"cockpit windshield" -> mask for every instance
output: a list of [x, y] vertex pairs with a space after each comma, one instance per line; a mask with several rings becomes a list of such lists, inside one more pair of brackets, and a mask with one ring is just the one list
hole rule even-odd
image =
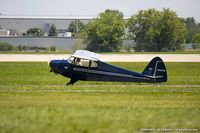
[[71, 56], [66, 60], [71, 64], [73, 62], [74, 58], [75, 57]]

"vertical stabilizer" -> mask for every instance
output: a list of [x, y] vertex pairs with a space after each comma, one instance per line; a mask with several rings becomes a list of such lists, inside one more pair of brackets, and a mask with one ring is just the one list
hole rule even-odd
[[142, 73], [147, 77], [152, 78], [154, 82], [166, 82], [167, 80], [167, 73], [165, 65], [163, 61], [160, 57], [156, 57], [154, 58], [153, 58], [147, 66]]

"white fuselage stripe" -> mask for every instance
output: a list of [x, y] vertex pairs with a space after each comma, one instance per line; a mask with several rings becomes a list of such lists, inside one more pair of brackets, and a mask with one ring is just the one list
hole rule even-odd
[[145, 75], [146, 77], [153, 78], [162, 78], [164, 76], [155, 76]]
[[147, 78], [144, 77], [138, 77], [131, 75], [127, 74], [115, 73], [111, 72], [107, 72], [95, 70], [86, 69], [80, 68], [74, 68], [75, 71], [85, 72], [97, 74], [101, 74], [113, 76], [118, 76], [130, 78], [145, 79]]

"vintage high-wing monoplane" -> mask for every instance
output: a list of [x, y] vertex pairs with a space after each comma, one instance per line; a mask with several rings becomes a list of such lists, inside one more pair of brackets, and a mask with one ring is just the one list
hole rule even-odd
[[66, 60], [51, 60], [49, 65], [50, 65], [51, 70], [49, 71], [52, 72], [62, 75], [71, 79], [69, 83], [67, 83], [67, 85], [72, 84], [72, 85], [76, 82], [80, 80], [85, 81], [102, 81], [121, 82], [147, 82], [151, 83], [162, 82], [166, 82], [167, 80], [167, 72], [164, 63], [160, 57], [157, 57], [153, 58], [147, 66], [142, 73], [139, 73], [123, 69], [106, 63], [99, 60], [99, 55], [95, 53], [89, 51], [83, 50], [78, 50], [73, 54]]

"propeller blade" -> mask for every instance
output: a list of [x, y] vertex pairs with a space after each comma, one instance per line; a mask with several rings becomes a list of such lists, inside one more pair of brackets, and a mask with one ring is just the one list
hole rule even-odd
[[[49, 65], [50, 65], [51, 59], [51, 57], [49, 57], [49, 59], [47, 63], [47, 69], [51, 72], [52, 72], [52, 71]], [[49, 69], [50, 69], [51, 70], [49, 70]]]

